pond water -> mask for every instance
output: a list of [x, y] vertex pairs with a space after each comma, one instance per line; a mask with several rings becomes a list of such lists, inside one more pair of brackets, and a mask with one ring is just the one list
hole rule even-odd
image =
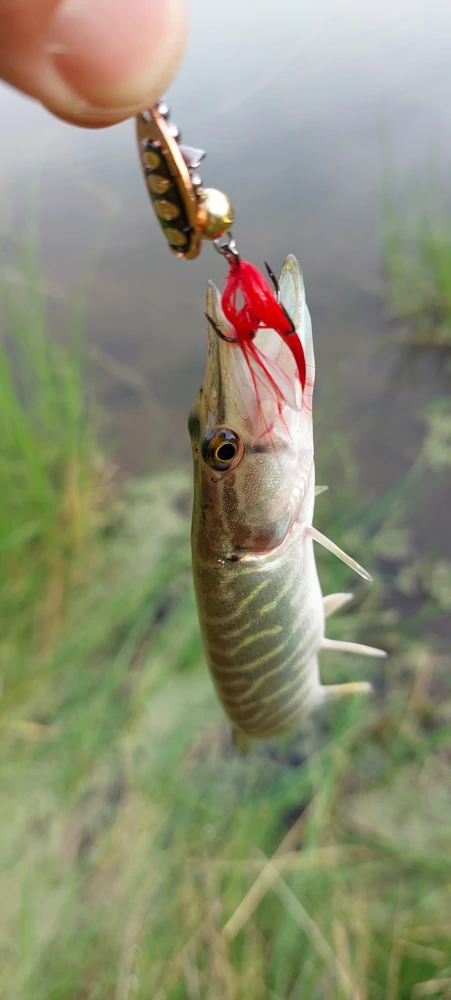
[[[264, 257], [277, 269], [288, 251], [297, 254], [303, 268], [314, 329], [317, 364], [317, 398], [326, 417], [330, 400], [330, 423], [360, 431], [359, 464], [363, 483], [379, 495], [399, 478], [414, 458], [421, 432], [416, 411], [441, 390], [440, 376], [425, 358], [403, 379], [379, 298], [382, 185], [387, 164], [391, 175], [407, 179], [424, 166], [430, 153], [447, 158], [451, 147], [451, 6], [447, 0], [365, 0], [286, 0], [280, 7], [266, 0], [220, 4], [191, 0], [191, 37], [183, 67], [167, 98], [186, 143], [208, 150], [202, 171], [205, 184], [226, 189], [236, 208], [235, 230], [243, 255], [259, 265]], [[91, 274], [88, 322], [90, 344], [108, 356], [98, 367], [97, 383], [125, 473], [142, 473], [164, 460], [181, 461], [190, 458], [185, 418], [205, 366], [206, 326], [203, 316], [206, 279], [213, 276], [220, 284], [225, 266], [207, 245], [198, 262], [181, 262], [170, 257], [149, 203], [136, 156], [133, 121], [99, 134], [67, 127], [6, 87], [0, 90], [2, 235], [36, 215], [52, 316], [61, 325], [71, 289]], [[13, 266], [4, 276], [16, 280]]]

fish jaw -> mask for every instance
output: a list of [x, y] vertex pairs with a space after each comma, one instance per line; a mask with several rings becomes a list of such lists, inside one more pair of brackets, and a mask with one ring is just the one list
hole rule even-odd
[[[253, 358], [249, 359], [240, 344], [228, 342], [234, 335], [222, 312], [219, 294], [213, 283], [209, 281], [207, 292], [207, 314], [209, 318], [207, 363], [203, 382], [189, 418], [189, 428], [193, 448], [195, 491], [193, 514], [193, 538], [200, 549], [231, 558], [247, 552], [266, 552], [279, 545], [295, 523], [311, 523], [314, 498], [314, 455], [311, 405], [306, 407], [291, 351], [274, 330], [260, 330], [254, 341], [267, 362], [271, 378], [263, 373]], [[288, 308], [300, 337], [305, 339], [306, 357], [310, 366], [309, 391], [313, 392], [314, 370], [313, 346], [301, 275], [295, 258], [288, 257], [280, 278], [282, 303]], [[205, 442], [214, 439], [218, 430], [230, 429], [242, 445], [242, 459], [230, 469], [212, 468], [205, 457]], [[281, 404], [271, 380], [276, 379], [283, 399]]]

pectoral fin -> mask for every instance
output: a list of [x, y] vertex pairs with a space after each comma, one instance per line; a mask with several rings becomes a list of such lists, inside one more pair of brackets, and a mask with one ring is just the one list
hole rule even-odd
[[353, 594], [349, 593], [336, 593], [323, 597], [324, 614], [326, 618], [328, 617], [347, 603], [353, 598]]
[[315, 486], [315, 496], [317, 496], [323, 493], [328, 490], [328, 486], [326, 485], [319, 485]]
[[361, 655], [374, 657], [385, 658], [387, 655], [386, 651], [357, 643], [338, 640], [334, 640], [324, 637], [320, 648], [323, 650], [333, 650], [339, 652], [348, 652]]
[[372, 577], [358, 562], [348, 555], [333, 542], [311, 525], [307, 530], [310, 537], [338, 557], [341, 561], [347, 565], [367, 581], [372, 582]]

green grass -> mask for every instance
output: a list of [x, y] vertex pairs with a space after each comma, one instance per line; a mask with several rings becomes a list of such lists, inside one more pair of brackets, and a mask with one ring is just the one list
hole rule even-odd
[[[72, 602], [65, 629], [28, 697], [3, 714], [0, 812], [3, 817], [0, 841], [0, 988], [5, 996], [26, 1000], [100, 998], [240, 998], [353, 997], [398, 1000], [425, 995], [446, 996], [451, 967], [448, 749], [451, 720], [451, 690], [444, 660], [434, 643], [406, 630], [393, 608], [383, 606], [381, 580], [371, 588], [355, 580], [356, 607], [330, 621], [330, 634], [387, 644], [393, 654], [383, 668], [343, 656], [323, 663], [325, 681], [372, 675], [378, 692], [371, 704], [351, 699], [307, 727], [299, 739], [256, 748], [249, 758], [240, 758], [229, 744], [228, 731], [204, 665], [191, 588], [187, 509], [191, 487], [190, 472], [179, 471], [128, 487], [124, 509], [90, 583]], [[318, 499], [318, 525], [346, 543], [349, 495]], [[348, 571], [324, 552], [319, 561], [325, 592], [349, 585]], [[403, 546], [392, 542], [401, 529], [386, 519], [374, 542], [383, 550], [391, 531], [390, 551], [403, 567]], [[364, 520], [354, 499], [353, 551], [363, 558], [364, 537], [354, 527]], [[264, 867], [275, 852], [274, 866]]]
[[[18, 287], [1, 283], [0, 402], [1, 445], [0, 450], [0, 580], [0, 617], [3, 639], [14, 645], [25, 641], [33, 643], [37, 657], [51, 645], [64, 613], [67, 597], [78, 578], [83, 579], [82, 563], [102, 518], [102, 491], [105, 493], [107, 465], [101, 461], [97, 450], [95, 417], [86, 392], [82, 299], [78, 300], [71, 309], [65, 334], [58, 341], [49, 331], [45, 300], [36, 264], [36, 253], [27, 242], [17, 246], [17, 270], [20, 280]], [[5, 664], [3, 675], [3, 696], [8, 697], [10, 682]], [[23, 675], [26, 666], [17, 664], [16, 669]], [[11, 682], [17, 690], [18, 678], [16, 673]]]
[[[435, 346], [445, 348], [451, 347], [451, 211], [449, 206], [441, 200], [434, 184], [430, 183], [413, 192], [414, 196], [405, 205], [387, 189], [385, 196], [383, 251], [386, 299], [396, 315], [406, 321], [412, 345], [418, 347]], [[412, 200], [415, 209], [409, 207]]]
[[[447, 414], [440, 403], [427, 412], [425, 443], [410, 475], [374, 508], [359, 497], [351, 450], [337, 432], [318, 445], [318, 480], [342, 485], [318, 498], [316, 524], [376, 573], [372, 587], [361, 581], [324, 550], [317, 553], [324, 593], [353, 588], [356, 602], [328, 624], [328, 635], [385, 646], [391, 654], [386, 664], [343, 656], [323, 657], [324, 682], [372, 678], [376, 695], [329, 706], [292, 739], [257, 746], [246, 759], [235, 753], [205, 665], [197, 625], [191, 579], [189, 539], [191, 471], [182, 469], [128, 485], [120, 503], [101, 511], [95, 422], [86, 401], [80, 328], [75, 325], [62, 346], [52, 340], [32, 277], [27, 294], [8, 304], [9, 332], [15, 336], [2, 357], [2, 484], [10, 510], [1, 512], [0, 603], [4, 624], [0, 642], [3, 696], [0, 702], [0, 994], [11, 1000], [264, 1000], [410, 1000], [451, 997], [450, 855], [451, 809], [449, 800], [451, 715], [449, 659], [434, 632], [436, 621], [450, 610], [450, 567], [444, 558], [420, 560], [406, 528], [411, 501], [427, 505], [427, 493], [451, 467]], [[387, 569], [382, 579], [375, 558]]]

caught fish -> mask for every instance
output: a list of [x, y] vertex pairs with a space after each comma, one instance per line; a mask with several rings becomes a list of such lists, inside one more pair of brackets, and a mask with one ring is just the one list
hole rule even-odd
[[[193, 573], [200, 626], [208, 663], [219, 699], [231, 723], [235, 745], [244, 753], [252, 740], [272, 738], [299, 726], [308, 713], [327, 698], [369, 691], [371, 687], [366, 681], [327, 686], [321, 684], [318, 658], [321, 651], [344, 651], [383, 658], [384, 651], [355, 643], [325, 638], [325, 619], [352, 598], [351, 594], [322, 595], [312, 543], [321, 544], [368, 581], [372, 578], [357, 562], [313, 527], [315, 494], [323, 489], [315, 486], [312, 402], [315, 369], [311, 322], [306, 303], [302, 276], [296, 258], [288, 256], [280, 277], [280, 302], [295, 331], [291, 338], [281, 337], [281, 330], [259, 327], [253, 339], [258, 352], [250, 357], [242, 348], [224, 314], [219, 293], [211, 282], [208, 287], [209, 345], [204, 380], [188, 419], [194, 466], [194, 494], [192, 524]], [[289, 349], [289, 339], [296, 339], [305, 359], [306, 377], [302, 385], [296, 353]]]

